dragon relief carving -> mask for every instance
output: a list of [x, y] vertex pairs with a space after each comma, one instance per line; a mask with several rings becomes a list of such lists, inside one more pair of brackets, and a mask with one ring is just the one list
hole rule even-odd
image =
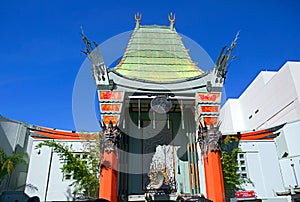
[[207, 126], [205, 122], [203, 126], [200, 120], [198, 130], [198, 138], [197, 142], [199, 142], [200, 147], [202, 155], [205, 154], [207, 155], [210, 152], [215, 152], [220, 151], [221, 141], [222, 134], [219, 130], [219, 128], [220, 124], [219, 124], [216, 126], [215, 127], [213, 123], [210, 123], [209, 129]]
[[121, 139], [121, 134], [120, 129], [116, 126], [113, 125], [112, 121], [110, 121], [106, 126], [103, 122], [101, 126], [102, 130], [100, 133], [100, 135], [102, 139], [102, 150], [109, 153], [115, 150], [116, 147], [118, 147], [120, 139]]

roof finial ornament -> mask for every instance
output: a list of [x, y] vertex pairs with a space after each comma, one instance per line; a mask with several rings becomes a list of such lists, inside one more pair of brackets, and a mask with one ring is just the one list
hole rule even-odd
[[86, 50], [84, 51], [80, 51], [83, 53], [87, 55], [88, 57], [92, 51], [94, 48], [93, 48], [91, 43], [88, 39], [84, 33], [83, 27], [82, 25], [80, 26], [82, 39], [86, 47]]
[[138, 12], [138, 14], [137, 12], [134, 16], [136, 23], [136, 27], [139, 27], [141, 19], [142, 19], [142, 14]]
[[226, 46], [224, 47], [223, 48], [219, 56], [215, 65], [215, 72], [216, 72], [218, 77], [220, 77], [224, 79], [226, 78], [227, 70], [228, 67], [231, 63], [236, 57], [237, 56], [233, 56], [230, 62], [229, 60], [231, 55], [234, 48], [237, 44], [237, 43], [239, 36], [240, 31], [238, 31], [235, 37], [235, 38], [228, 49], [225, 52]]
[[94, 78], [96, 82], [96, 85], [109, 85], [109, 79], [107, 71], [107, 67], [105, 65], [98, 45], [95, 41], [91, 42], [84, 33], [82, 26], [80, 26], [81, 32], [81, 36], [83, 41], [85, 45], [86, 50], [82, 51], [81, 52], [85, 54], [87, 57], [92, 63], [92, 70]]
[[174, 16], [172, 12], [168, 15], [168, 18], [170, 22], [170, 27], [172, 31], [174, 28], [174, 26], [176, 17], [175, 13]]

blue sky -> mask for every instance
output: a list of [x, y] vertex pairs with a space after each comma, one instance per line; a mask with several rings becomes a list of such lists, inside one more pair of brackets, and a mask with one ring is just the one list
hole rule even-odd
[[140, 24], [154, 24], [165, 25], [169, 24], [167, 16], [170, 12], [176, 13], [176, 31], [191, 38], [204, 48], [215, 62], [221, 49], [225, 45], [230, 45], [237, 31], [241, 30], [238, 46], [234, 53], [239, 58], [230, 65], [225, 85], [227, 98], [238, 97], [261, 70], [277, 70], [288, 60], [300, 61], [300, 11], [300, 4], [297, 0], [275, 1], [247, 1], [215, 1], [183, 0], [164, 1], [160, 0], [144, 1], [125, 0], [115, 1], [80, 1], [76, 0], [56, 1], [13, 1], [1, 1], [0, 6], [1, 43], [0, 50], [1, 57], [0, 62], [0, 114], [9, 118], [43, 126], [72, 130], [74, 129], [72, 113], [72, 92], [75, 79], [78, 71], [85, 58], [80, 52], [83, 47], [80, 35], [80, 25], [83, 25], [88, 37], [100, 43], [120, 33], [133, 29], [135, 25], [133, 17], [134, 13], [141, 12], [143, 16]]

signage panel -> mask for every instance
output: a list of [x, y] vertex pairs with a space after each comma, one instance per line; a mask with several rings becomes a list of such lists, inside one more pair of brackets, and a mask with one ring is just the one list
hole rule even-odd
[[250, 190], [248, 191], [237, 191], [236, 194], [236, 198], [255, 198], [255, 194], [254, 190]]

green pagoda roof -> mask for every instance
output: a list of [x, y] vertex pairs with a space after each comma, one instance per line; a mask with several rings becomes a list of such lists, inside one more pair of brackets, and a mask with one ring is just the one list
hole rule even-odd
[[203, 72], [196, 64], [192, 62], [187, 50], [183, 44], [181, 38], [172, 26], [159, 26], [155, 25], [149, 26], [142, 26], [137, 23], [137, 26], [132, 34], [129, 42], [122, 59], [118, 65], [112, 69], [113, 71], [122, 76], [132, 79], [142, 80], [151, 82], [166, 83], [187, 80], [195, 77], [199, 77]]

